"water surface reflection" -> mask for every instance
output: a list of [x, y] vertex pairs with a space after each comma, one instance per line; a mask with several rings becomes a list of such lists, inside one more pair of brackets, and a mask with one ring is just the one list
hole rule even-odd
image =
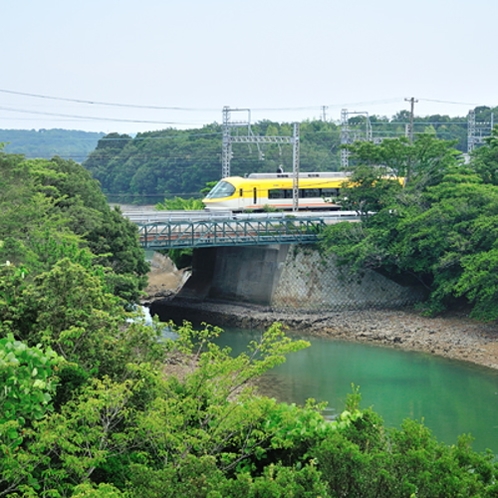
[[[498, 371], [424, 354], [328, 339], [303, 337], [311, 342], [311, 347], [288, 356], [286, 363], [269, 372], [261, 382], [262, 392], [281, 401], [303, 404], [308, 397], [321, 401], [327, 401], [331, 410], [341, 411], [352, 383], [360, 387], [363, 407], [371, 407], [382, 416], [387, 426], [398, 427], [405, 418], [421, 420], [432, 430], [439, 440], [449, 444], [455, 443], [459, 434], [471, 433], [475, 439], [473, 447], [477, 450], [491, 449], [498, 454]], [[260, 337], [261, 332], [227, 329], [219, 340], [219, 345], [228, 345], [237, 353], [243, 351], [249, 341]]]

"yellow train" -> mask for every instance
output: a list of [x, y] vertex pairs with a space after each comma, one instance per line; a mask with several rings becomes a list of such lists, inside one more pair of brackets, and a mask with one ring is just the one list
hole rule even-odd
[[[293, 206], [293, 173], [253, 173], [246, 177], [227, 177], [218, 182], [203, 200], [204, 205], [207, 210], [229, 210], [233, 212], [249, 211], [260, 211], [270, 208], [281, 210], [291, 210]], [[339, 190], [348, 180], [348, 174], [344, 172], [314, 172], [312, 173], [301, 173], [299, 177], [299, 209], [312, 210], [337, 210], [341, 207], [335, 202], [339, 194]]]

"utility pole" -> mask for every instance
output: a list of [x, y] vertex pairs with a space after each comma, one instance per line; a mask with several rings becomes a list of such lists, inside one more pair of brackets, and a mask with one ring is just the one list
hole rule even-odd
[[[413, 144], [414, 124], [414, 104], [419, 101], [413, 97], [409, 99], [405, 98], [405, 101], [410, 101], [410, 123], [408, 133], [410, 144]], [[411, 179], [412, 169], [412, 158], [410, 153], [407, 166], [406, 173], [405, 185], [409, 183]]]
[[232, 154], [232, 148], [230, 130], [230, 109], [227, 105], [223, 109], [223, 115], [222, 138], [222, 172], [221, 177], [224, 178], [230, 176], [230, 162]]
[[[346, 145], [350, 143], [349, 130], [349, 118], [347, 109], [342, 109], [341, 114], [341, 145]], [[341, 150], [341, 166], [342, 170], [347, 171], [349, 164], [349, 152], [344, 146]]]
[[327, 121], [326, 112], [326, 111], [328, 107], [328, 106], [323, 105], [322, 108], [322, 121]]
[[292, 209], [295, 213], [299, 208], [299, 174], [300, 160], [299, 162], [300, 154], [299, 125], [299, 123], [294, 123], [293, 132], [292, 142], [293, 150], [293, 191], [292, 189], [293, 197], [293, 207]]
[[409, 101], [410, 103], [410, 115], [409, 136], [410, 144], [413, 144], [414, 124], [414, 104], [418, 102], [414, 97], [409, 98], [411, 99], [405, 98], [405, 101]]

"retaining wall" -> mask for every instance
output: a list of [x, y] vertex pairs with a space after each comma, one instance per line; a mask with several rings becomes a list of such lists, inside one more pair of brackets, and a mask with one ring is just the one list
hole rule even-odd
[[424, 296], [420, 288], [401, 285], [373, 271], [365, 271], [361, 275], [350, 272], [346, 267], [339, 268], [332, 257], [324, 258], [314, 246], [280, 245], [267, 245], [269, 246], [225, 247], [194, 250], [192, 275], [178, 295], [179, 297], [199, 300], [210, 299], [267, 305], [276, 310], [286, 310], [291, 309], [305, 311], [401, 307], [418, 301]]

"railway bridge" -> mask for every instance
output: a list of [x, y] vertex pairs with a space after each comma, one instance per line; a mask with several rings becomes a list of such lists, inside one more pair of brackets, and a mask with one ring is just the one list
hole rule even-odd
[[420, 297], [420, 293], [408, 286], [392, 281], [373, 271], [365, 271], [361, 276], [349, 272], [347, 268], [338, 268], [333, 257], [326, 257], [313, 246], [323, 229], [329, 224], [345, 221], [356, 222], [359, 218], [356, 212], [286, 213], [268, 213], [234, 214], [230, 212], [169, 211], [129, 212], [123, 213], [138, 226], [142, 247], [149, 249], [166, 249], [193, 248], [192, 274], [173, 301], [185, 299], [192, 301], [218, 300], [269, 306], [274, 310], [327, 311], [347, 308], [394, 307], [413, 302]]
[[353, 211], [300, 212], [291, 214], [282, 212], [237, 214], [226, 211], [215, 212], [197, 211], [128, 211], [123, 214], [138, 226], [141, 246], [148, 249], [170, 249], [239, 246], [256, 246], [272, 244], [315, 244], [321, 231], [329, 224], [345, 221], [356, 222], [361, 218]]

